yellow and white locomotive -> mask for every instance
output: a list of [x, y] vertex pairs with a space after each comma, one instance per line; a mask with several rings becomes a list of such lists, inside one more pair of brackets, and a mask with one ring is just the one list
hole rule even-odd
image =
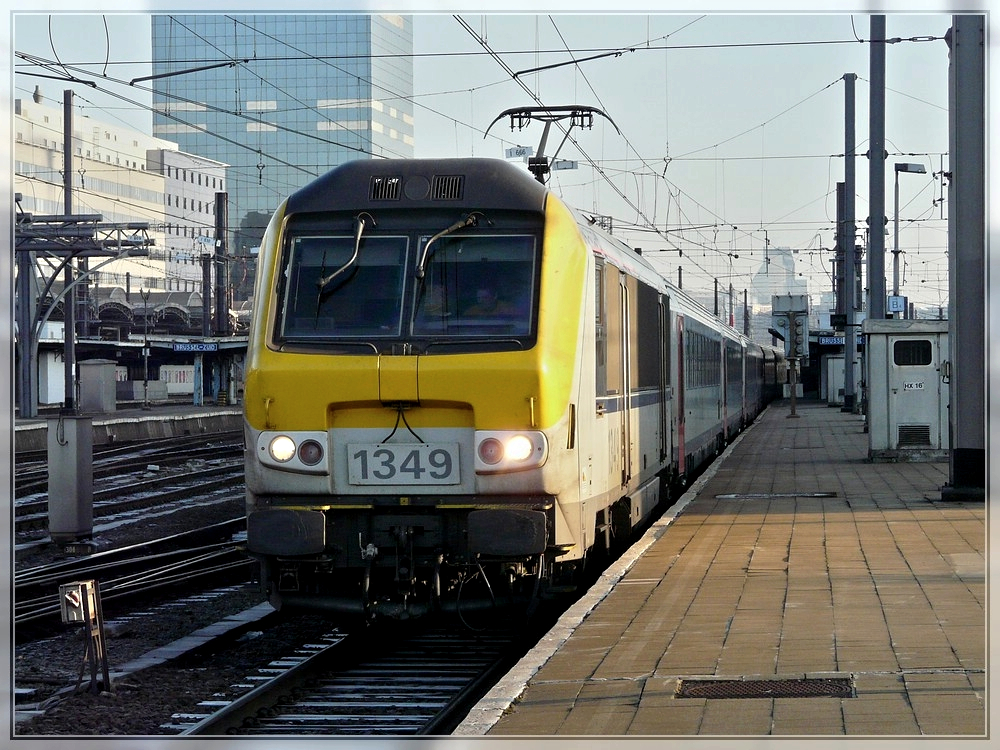
[[711, 456], [773, 398], [781, 355], [747, 341], [673, 287], [639, 254], [598, 228], [519, 167], [493, 159], [358, 160], [343, 164], [292, 195], [278, 207], [262, 242], [246, 369], [245, 414], [248, 551], [262, 562], [262, 581], [273, 605], [399, 617], [532, 595], [575, 578], [588, 554], [625, 542], [667, 496], [669, 487]]

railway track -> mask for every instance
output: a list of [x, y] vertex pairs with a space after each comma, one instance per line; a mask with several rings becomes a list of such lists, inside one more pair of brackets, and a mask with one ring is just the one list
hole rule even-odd
[[110, 612], [118, 611], [137, 600], [147, 599], [155, 592], [182, 587], [204, 587], [251, 580], [254, 565], [246, 555], [241, 541], [234, 541], [245, 528], [245, 518], [237, 518], [207, 528], [127, 547], [19, 570], [14, 574], [14, 605], [13, 620], [18, 641], [29, 639], [56, 626], [60, 617], [59, 585], [74, 580], [100, 580], [102, 602]]
[[437, 627], [414, 634], [367, 632], [362, 635], [344, 635], [337, 630], [248, 676], [229, 698], [214, 698], [201, 702], [204, 713], [176, 714], [163, 730], [183, 735], [298, 736], [386, 736], [447, 734], [523, 649], [513, 631], [496, 630], [475, 632]]
[[[203, 436], [196, 437], [170, 438], [139, 443], [97, 448], [93, 452], [93, 479], [102, 481], [131, 473], [143, 471], [152, 464], [164, 470], [191, 462], [208, 459], [242, 461], [243, 452], [242, 435], [231, 431], [207, 438]], [[47, 456], [45, 451], [19, 452], [15, 457], [15, 496], [21, 498], [46, 492], [48, 484]]]
[[[111, 516], [130, 511], [156, 506], [221, 489], [234, 489], [242, 492], [243, 464], [234, 462], [222, 465], [186, 471], [182, 474], [172, 473], [149, 479], [143, 479], [93, 492], [93, 513], [95, 518]], [[46, 528], [48, 521], [48, 497], [15, 500], [14, 507], [15, 532], [22, 533]]]

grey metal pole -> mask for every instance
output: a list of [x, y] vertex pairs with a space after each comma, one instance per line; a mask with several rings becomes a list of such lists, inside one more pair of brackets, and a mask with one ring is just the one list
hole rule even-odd
[[899, 185], [899, 170], [894, 168], [894, 233], [893, 256], [893, 296], [898, 296], [899, 292]]
[[212, 296], [211, 279], [212, 255], [206, 253], [202, 255], [201, 259], [202, 263], [202, 336], [207, 337], [211, 335], [211, 302]]
[[227, 298], [228, 278], [227, 267], [228, 196], [227, 192], [216, 192], [215, 197], [215, 230], [216, 234], [214, 260], [215, 270], [215, 334], [221, 336], [229, 335], [229, 324]]
[[[75, 414], [75, 360], [76, 290], [73, 286], [75, 263], [72, 257], [68, 259], [64, 274], [64, 283], [66, 291], [63, 302], [64, 316], [64, 395], [63, 414]], [[63, 163], [64, 213], [67, 217], [72, 215], [72, 177], [73, 125], [72, 108], [73, 94], [72, 90], [64, 90], [64, 96]]]
[[985, 298], [986, 214], [985, 191], [985, 15], [955, 15], [947, 37], [950, 52], [949, 79], [949, 150], [950, 162], [948, 242], [949, 252], [949, 347], [951, 360], [950, 397], [950, 459], [949, 484], [942, 491], [942, 499], [985, 499], [986, 458], [985, 443], [985, 384], [986, 378], [985, 333]]
[[855, 404], [855, 390], [854, 367], [856, 356], [856, 339], [855, 320], [856, 298], [856, 254], [855, 197], [856, 189], [855, 166], [855, 88], [856, 74], [845, 74], [845, 168], [843, 234], [845, 266], [845, 310], [846, 316], [845, 339], [845, 393], [842, 411], [853, 412]]
[[23, 418], [32, 418], [37, 416], [37, 397], [38, 391], [37, 366], [32, 357], [32, 341], [35, 335], [34, 326], [36, 307], [36, 287], [34, 277], [34, 260], [28, 251], [16, 251], [17, 275], [17, 324], [18, 364], [17, 401], [19, 416]]
[[885, 39], [886, 19], [885, 15], [872, 15], [870, 22], [871, 35], [870, 56], [869, 116], [869, 201], [870, 205], [868, 255], [867, 259], [868, 277], [868, 318], [881, 319], [885, 317], [886, 309], [885, 276], [885, 165], [886, 161], [885, 142], [885, 66], [886, 50]]
[[744, 319], [743, 332], [745, 336], [750, 337], [750, 324], [748, 298], [748, 289], [743, 289], [743, 311]]
[[143, 352], [143, 409], [149, 409], [148, 393], [149, 355], [148, 313], [148, 302], [151, 291], [140, 288], [140, 295], [144, 303], [144, 329]]

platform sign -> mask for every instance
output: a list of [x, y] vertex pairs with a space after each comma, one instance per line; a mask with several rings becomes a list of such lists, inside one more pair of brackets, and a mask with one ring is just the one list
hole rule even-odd
[[172, 347], [174, 352], [217, 352], [219, 349], [219, 344], [216, 342], [175, 342]]
[[887, 300], [887, 311], [893, 313], [904, 313], [907, 309], [907, 302], [908, 298], [904, 296], [890, 295]]

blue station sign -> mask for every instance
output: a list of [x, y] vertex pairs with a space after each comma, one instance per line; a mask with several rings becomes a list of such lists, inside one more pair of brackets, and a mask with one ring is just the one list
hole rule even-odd
[[[839, 336], [818, 336], [818, 345], [844, 345], [846, 336], [841, 335]], [[863, 343], [863, 335], [857, 335], [856, 340], [857, 345]]]
[[191, 342], [181, 343], [175, 342], [173, 345], [173, 352], [216, 352], [220, 349], [218, 343], [214, 342], [199, 342], [201, 343]]

